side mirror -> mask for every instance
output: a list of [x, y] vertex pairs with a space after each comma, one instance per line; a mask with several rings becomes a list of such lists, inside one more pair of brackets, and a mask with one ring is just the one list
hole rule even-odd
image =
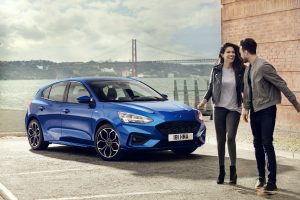
[[79, 103], [88, 103], [86, 104], [90, 103], [91, 99], [89, 96], [80, 96], [82, 97], [78, 97], [77, 100]]
[[168, 95], [164, 94], [161, 94], [161, 95], [164, 99], [168, 100]]
[[94, 99], [91, 97], [90, 98], [89, 104], [90, 108], [95, 108], [96, 107], [96, 103]]

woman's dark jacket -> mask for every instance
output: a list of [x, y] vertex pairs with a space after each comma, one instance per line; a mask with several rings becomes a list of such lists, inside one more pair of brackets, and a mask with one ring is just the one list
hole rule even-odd
[[[204, 97], [208, 102], [211, 97], [214, 104], [218, 102], [220, 99], [221, 94], [222, 76], [222, 72], [223, 64], [219, 64], [219, 65], [214, 66], [211, 73], [211, 76], [209, 85], [208, 90], [205, 95]], [[243, 82], [244, 70], [244, 66], [240, 66], [242, 67], [236, 67], [234, 68], [236, 83], [237, 105], [240, 107], [242, 103]]]

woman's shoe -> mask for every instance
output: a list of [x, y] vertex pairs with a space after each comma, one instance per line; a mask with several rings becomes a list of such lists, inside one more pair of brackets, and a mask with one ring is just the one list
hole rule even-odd
[[223, 184], [224, 183], [225, 171], [225, 167], [224, 166], [220, 166], [218, 179], [217, 180], [217, 184]]
[[229, 184], [237, 184], [237, 177], [236, 170], [236, 166], [230, 166], [230, 179]]

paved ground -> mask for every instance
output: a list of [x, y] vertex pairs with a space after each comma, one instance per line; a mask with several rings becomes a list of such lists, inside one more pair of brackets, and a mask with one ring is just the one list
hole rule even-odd
[[[253, 151], [238, 150], [238, 185], [232, 186], [227, 184], [221, 185], [216, 185], [217, 167], [216, 146], [207, 144], [188, 157], [179, 157], [169, 152], [135, 154], [123, 162], [108, 162], [100, 160], [92, 149], [78, 148], [52, 145], [47, 151], [31, 151], [25, 137], [1, 137], [0, 142], [0, 182], [20, 200], [49, 199], [65, 200], [70, 199], [119, 199], [128, 200], [136, 199], [140, 200], [147, 199], [217, 199], [268, 199], [293, 200], [300, 199], [300, 160], [278, 157], [278, 181], [279, 191], [272, 196], [254, 189], [256, 174]], [[229, 173], [227, 162], [227, 175]], [[225, 180], [228, 181], [228, 175]]]
[[[274, 143], [275, 149], [281, 151], [290, 152], [291, 156], [293, 154], [300, 154], [300, 132], [296, 132], [280, 129], [280, 127], [276, 126], [274, 133]], [[239, 124], [238, 130], [236, 138], [237, 144], [241, 146], [242, 146], [243, 149], [246, 145], [248, 149], [253, 149], [253, 145], [252, 144], [253, 138], [250, 126], [250, 124], [245, 122], [242, 119]], [[205, 117], [205, 123], [207, 127], [207, 135], [210, 143], [216, 143], [216, 137], [214, 125], [214, 121], [213, 120], [209, 120], [209, 117]]]

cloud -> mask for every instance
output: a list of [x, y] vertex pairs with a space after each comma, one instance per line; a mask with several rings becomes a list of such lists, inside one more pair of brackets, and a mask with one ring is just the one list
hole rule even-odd
[[[174, 52], [179, 52], [193, 56], [208, 56], [213, 57], [220, 42], [220, 32], [218, 28], [220, 23], [220, 6], [219, 0], [191, 0], [187, 1], [159, 0], [144, 1], [136, 0], [94, 1], [74, 0], [65, 1], [53, 0], [2, 0], [0, 7], [0, 15], [1, 19], [0, 26], [0, 42], [4, 45], [0, 46], [0, 51], [4, 60], [19, 60], [46, 59], [56, 61], [74, 61], [105, 60], [109, 59], [128, 61], [131, 57], [131, 39], [135, 38], [138, 42], [138, 59], [149, 60], [156, 59], [164, 53], [158, 49], [164, 49]], [[208, 47], [199, 46], [197, 35], [210, 38], [211, 44], [204, 44]], [[157, 49], [143, 46], [139, 41], [157, 47]], [[170, 53], [168, 59], [173, 58]]]

